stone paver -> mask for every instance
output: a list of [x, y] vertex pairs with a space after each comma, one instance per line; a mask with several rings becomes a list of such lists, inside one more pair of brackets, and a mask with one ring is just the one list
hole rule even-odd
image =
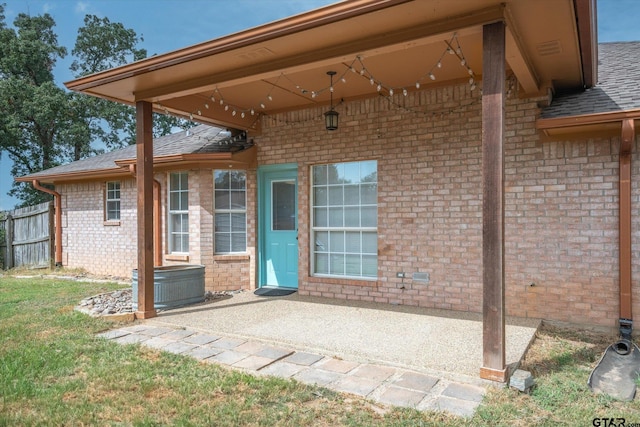
[[427, 393], [393, 386], [390, 386], [380, 395], [379, 400], [383, 403], [396, 406], [416, 408], [421, 401], [427, 396]]
[[256, 354], [268, 347], [264, 344], [248, 341], [235, 347], [234, 350], [250, 354]]
[[222, 338], [217, 340], [210, 343], [209, 345], [213, 347], [227, 349], [233, 349], [245, 343], [247, 341], [242, 340], [227, 338]]
[[195, 334], [195, 331], [185, 330], [187, 329], [183, 329], [179, 330], [176, 330], [168, 332], [163, 335], [164, 338], [174, 339], [178, 340], [179, 339], [183, 339], [190, 336]]
[[165, 347], [170, 344], [175, 343], [175, 341], [163, 338], [164, 337], [153, 337], [145, 341], [145, 346], [148, 346], [157, 349], [161, 350]]
[[302, 382], [310, 384], [314, 384], [322, 386], [326, 386], [331, 383], [345, 376], [344, 374], [316, 369], [306, 369], [293, 376], [295, 377], [293, 378]]
[[404, 372], [398, 380], [394, 381], [394, 385], [410, 389], [422, 391], [428, 391], [432, 389], [439, 380], [440, 379], [429, 376], [413, 372]]
[[285, 361], [278, 361], [261, 369], [260, 372], [261, 374], [270, 375], [283, 378], [289, 378], [306, 368], [301, 365], [287, 362]]
[[234, 367], [257, 371], [273, 363], [274, 359], [252, 355], [241, 360], [233, 365]]
[[188, 355], [200, 360], [203, 360], [216, 355], [220, 353], [225, 350], [209, 347], [205, 347], [199, 346], [187, 352]]
[[438, 396], [436, 400], [428, 405], [427, 409], [430, 409], [438, 411], [445, 411], [463, 417], [472, 417], [479, 403], [471, 401], [453, 398], [445, 396]]
[[116, 342], [120, 344], [136, 344], [141, 343], [149, 339], [150, 337], [145, 335], [141, 335], [137, 333], [132, 333], [120, 337], [113, 340]]
[[285, 361], [291, 363], [299, 365], [308, 366], [312, 365], [317, 362], [324, 358], [324, 356], [316, 354], [303, 352], [296, 352], [286, 358]]
[[172, 329], [160, 327], [155, 327], [151, 328], [148, 328], [141, 331], [139, 333], [144, 335], [151, 336], [157, 336], [162, 335], [168, 333], [172, 331]]
[[194, 334], [183, 339], [185, 342], [198, 345], [203, 345], [208, 344], [219, 339], [219, 337], [206, 334]]
[[165, 351], [170, 352], [176, 354], [181, 354], [192, 350], [197, 347], [196, 346], [192, 344], [185, 343], [180, 341], [175, 341], [173, 342], [168, 344], [162, 349]]
[[269, 358], [274, 360], [278, 360], [283, 358], [293, 353], [293, 351], [287, 349], [272, 347], [267, 347], [262, 350], [256, 353], [257, 356]]
[[249, 354], [245, 353], [238, 352], [231, 350], [226, 350], [208, 359], [209, 360], [214, 360], [223, 364], [232, 365], [249, 356]]
[[336, 372], [345, 374], [359, 366], [359, 364], [354, 362], [346, 361], [333, 358], [325, 359], [321, 364], [315, 365], [319, 368], [328, 371]]
[[386, 380], [394, 374], [396, 373], [396, 369], [382, 366], [378, 365], [365, 364], [358, 367], [353, 370], [352, 375], [365, 378], [369, 378], [380, 382]]
[[112, 330], [101, 333], [96, 336], [103, 338], [110, 340], [124, 336], [130, 334], [130, 332], [122, 330], [123, 329], [115, 329], [117, 330]]
[[337, 380], [331, 384], [331, 388], [334, 388], [339, 391], [350, 393], [362, 396], [366, 396], [373, 392], [376, 388], [380, 386], [381, 382], [373, 379], [366, 378], [349, 375]]
[[445, 389], [442, 393], [445, 397], [446, 396], [463, 400], [476, 402], [481, 402], [483, 398], [485, 393], [485, 389], [475, 386], [467, 384], [455, 383], [450, 383]]
[[140, 325], [134, 325], [121, 328], [119, 329], [122, 331], [133, 333], [139, 332], [150, 328], [147, 326], [143, 324], [138, 324]]
[[435, 376], [399, 368], [369, 363], [360, 363], [312, 353], [271, 346], [260, 342], [200, 333], [186, 329], [172, 329], [161, 327], [147, 327], [143, 325], [134, 325], [100, 333], [96, 336], [121, 344], [139, 344], [164, 351], [190, 356], [207, 363], [217, 363], [261, 375], [269, 375], [284, 378], [291, 378], [306, 383], [327, 387], [337, 391], [358, 395], [389, 405], [414, 408], [420, 410], [431, 410], [444, 411], [463, 417], [472, 416], [483, 398], [486, 390], [480, 386], [442, 379]]

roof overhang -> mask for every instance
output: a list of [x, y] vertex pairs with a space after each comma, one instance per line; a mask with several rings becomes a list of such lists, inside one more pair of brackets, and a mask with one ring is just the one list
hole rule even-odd
[[[506, 57], [508, 70], [517, 77], [523, 95], [532, 95], [552, 90], [559, 91], [589, 87], [594, 84], [596, 63], [595, 0], [458, 0], [454, 2], [435, 0], [349, 0], [251, 29], [65, 83], [69, 89], [131, 105], [139, 101], [151, 102], [156, 111], [169, 113], [215, 125], [259, 132], [260, 115], [326, 105], [329, 101], [329, 83], [327, 71], [335, 71], [346, 81], [335, 83], [333, 98], [346, 100], [375, 95], [379, 85], [383, 92], [393, 89], [415, 90], [416, 82], [421, 82], [424, 89], [427, 85], [469, 80], [469, 71], [478, 80], [482, 69], [482, 25], [500, 21], [506, 22]], [[454, 36], [462, 51], [466, 65], [462, 67], [460, 55], [443, 56]], [[436, 81], [427, 77], [432, 70]], [[441, 58], [442, 68], [434, 68]], [[347, 73], [351, 68], [362, 73]]]
[[56, 184], [60, 183], [97, 180], [116, 180], [126, 178], [131, 176], [128, 170], [120, 168], [112, 168], [108, 169], [104, 169], [85, 171], [72, 172], [57, 174], [47, 174], [27, 175], [13, 179], [17, 182], [31, 182], [35, 180], [44, 184]]
[[640, 109], [631, 110], [563, 117], [557, 118], [538, 119], [536, 122], [536, 128], [542, 131], [546, 137], [556, 139], [575, 139], [587, 136], [590, 138], [620, 136], [622, 128], [622, 124], [623, 120], [631, 119], [635, 121], [640, 121]]
[[[159, 172], [171, 170], [206, 168], [215, 169], [252, 169], [257, 167], [257, 149], [254, 145], [243, 150], [234, 152], [224, 152], [200, 154], [185, 154], [166, 156], [154, 156], [154, 172]], [[55, 184], [101, 180], [118, 180], [132, 177], [131, 167], [136, 165], [136, 158], [116, 160], [114, 168], [85, 170], [76, 172], [56, 173], [50, 173], [45, 172], [15, 178], [15, 182], [32, 182], [34, 179], [42, 183]]]

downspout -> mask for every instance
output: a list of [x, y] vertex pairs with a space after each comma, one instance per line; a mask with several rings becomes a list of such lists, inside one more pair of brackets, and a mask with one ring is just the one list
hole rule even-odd
[[623, 340], [631, 340], [633, 322], [632, 317], [632, 281], [631, 206], [631, 167], [632, 149], [635, 138], [634, 119], [626, 119], [622, 121], [622, 126], [619, 161], [619, 243], [620, 295], [619, 331]]
[[[162, 237], [161, 195], [161, 183], [154, 178], [153, 182], [154, 198], [154, 266], [163, 266], [162, 247]], [[136, 175], [136, 164], [129, 164], [129, 172], [135, 177]]]
[[62, 217], [61, 196], [59, 192], [41, 186], [38, 180], [33, 179], [32, 182], [33, 187], [37, 190], [50, 194], [54, 196], [55, 222], [55, 267], [62, 267]]

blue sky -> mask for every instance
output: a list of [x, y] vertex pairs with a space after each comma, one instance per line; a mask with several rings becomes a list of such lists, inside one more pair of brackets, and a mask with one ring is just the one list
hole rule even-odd
[[[145, 39], [139, 46], [147, 49], [149, 55], [160, 54], [232, 33], [336, 2], [335, 0], [80, 0], [0, 0], [0, 3], [6, 3], [5, 14], [7, 24], [11, 26], [18, 13], [28, 13], [35, 15], [49, 13], [55, 19], [59, 44], [72, 50], [78, 30], [83, 24], [84, 15], [91, 14], [108, 18], [113, 22], [120, 22], [126, 27], [134, 30]], [[640, 14], [640, 0], [598, 0], [598, 33], [600, 42], [640, 40], [640, 27], [637, 23], [637, 18]], [[0, 211], [12, 209], [18, 201], [7, 195], [13, 181], [9, 173], [11, 165], [5, 153], [0, 160]], [[57, 84], [62, 86], [63, 82], [73, 79], [68, 67], [73, 59], [69, 54], [65, 59], [59, 60], [54, 71]]]

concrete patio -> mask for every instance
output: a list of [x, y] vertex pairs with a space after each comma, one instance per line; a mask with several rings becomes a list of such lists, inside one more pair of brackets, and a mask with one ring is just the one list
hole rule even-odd
[[[499, 384], [481, 380], [478, 375], [482, 360], [482, 322], [479, 314], [308, 297], [295, 294], [282, 297], [261, 297], [249, 292], [240, 292], [228, 297], [186, 307], [159, 312], [159, 316], [134, 325], [108, 331], [98, 336], [122, 344], [139, 344], [160, 350], [190, 356], [207, 363], [214, 363], [260, 375], [271, 375], [323, 386], [337, 391], [354, 394], [385, 405], [409, 407], [421, 410], [445, 411], [460, 416], [472, 416], [483, 398], [487, 387]], [[532, 319], [509, 319], [506, 329], [507, 364], [514, 369], [532, 341], [540, 322]]]
[[[184, 328], [229, 337], [252, 340], [321, 354], [359, 362], [375, 363], [405, 368], [446, 378], [477, 382], [482, 360], [482, 320], [480, 314], [361, 302], [301, 296], [296, 293], [285, 297], [261, 297], [249, 292], [240, 292], [229, 298], [160, 312], [157, 318], [148, 320], [148, 324]], [[506, 330], [507, 365], [513, 365], [520, 361], [531, 342], [539, 324], [537, 319], [508, 319]]]

